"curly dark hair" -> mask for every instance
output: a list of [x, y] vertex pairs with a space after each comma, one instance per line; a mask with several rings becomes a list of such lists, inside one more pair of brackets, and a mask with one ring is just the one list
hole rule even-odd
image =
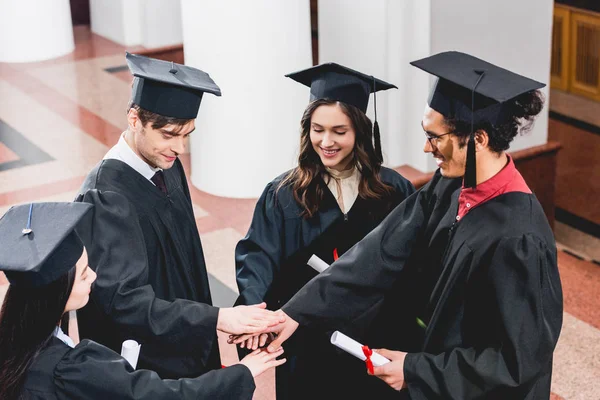
[[295, 199], [303, 209], [302, 216], [308, 219], [317, 213], [325, 192], [319, 180], [326, 170], [314, 148], [310, 139], [311, 119], [314, 112], [319, 106], [337, 104], [352, 122], [356, 134], [355, 145], [353, 150], [351, 164], [358, 168], [361, 175], [359, 186], [359, 197], [368, 200], [377, 200], [388, 199], [393, 192], [393, 188], [382, 181], [379, 175], [382, 163], [375, 151], [373, 143], [373, 126], [371, 120], [357, 107], [330, 99], [319, 99], [310, 103], [304, 112], [301, 122], [300, 154], [298, 160], [298, 166], [279, 184], [278, 189], [286, 185], [291, 185]]
[[[475, 123], [473, 128], [475, 132], [482, 130], [488, 134], [489, 142], [489, 148], [494, 152], [499, 153], [508, 149], [510, 144], [517, 134], [523, 134], [529, 132], [533, 126], [534, 119], [542, 111], [544, 104], [544, 96], [538, 89], [521, 95], [512, 100], [505, 105], [507, 114], [512, 116], [508, 121], [498, 124], [493, 124], [487, 121]], [[458, 120], [451, 118], [446, 118], [445, 123], [454, 134], [460, 138], [459, 142], [462, 148], [466, 144], [471, 132], [471, 121], [466, 121]]]

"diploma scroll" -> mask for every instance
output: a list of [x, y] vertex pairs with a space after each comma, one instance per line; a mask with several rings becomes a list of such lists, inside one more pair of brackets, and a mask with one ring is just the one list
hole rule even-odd
[[134, 340], [125, 340], [122, 345], [121, 356], [127, 360], [135, 371], [137, 365], [141, 344], [139, 344]]
[[[363, 345], [351, 338], [336, 330], [332, 335], [330, 340], [332, 344], [345, 351], [360, 359], [360, 360], [365, 361], [366, 357], [362, 349]], [[375, 352], [373, 352], [370, 358], [374, 366], [381, 366], [385, 364], [390, 362], [390, 360], [386, 358]]]
[[329, 266], [329, 264], [328, 264], [317, 256], [313, 254], [308, 261], [307, 264], [320, 273], [326, 270]]

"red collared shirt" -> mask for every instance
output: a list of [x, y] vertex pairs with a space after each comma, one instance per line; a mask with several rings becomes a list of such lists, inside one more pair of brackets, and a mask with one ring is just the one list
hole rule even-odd
[[463, 187], [459, 196], [459, 206], [458, 210], [457, 221], [461, 219], [472, 209], [502, 194], [513, 192], [521, 192], [531, 194], [532, 192], [519, 172], [516, 168], [511, 157], [507, 155], [508, 159], [508, 163], [501, 171], [491, 178], [486, 181], [479, 184], [474, 188], [467, 188]]

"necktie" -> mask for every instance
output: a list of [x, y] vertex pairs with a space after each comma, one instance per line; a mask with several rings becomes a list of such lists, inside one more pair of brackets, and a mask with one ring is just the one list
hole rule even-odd
[[156, 186], [159, 189], [165, 194], [167, 194], [167, 190], [164, 178], [164, 175], [162, 170], [158, 170], [155, 174], [151, 179], [151, 180]]

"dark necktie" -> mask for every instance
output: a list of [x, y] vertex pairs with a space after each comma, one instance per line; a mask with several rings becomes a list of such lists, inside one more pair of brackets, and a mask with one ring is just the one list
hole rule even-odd
[[158, 170], [155, 174], [151, 179], [151, 180], [156, 186], [158, 188], [165, 194], [167, 194], [167, 190], [164, 178], [164, 175], [162, 170]]

